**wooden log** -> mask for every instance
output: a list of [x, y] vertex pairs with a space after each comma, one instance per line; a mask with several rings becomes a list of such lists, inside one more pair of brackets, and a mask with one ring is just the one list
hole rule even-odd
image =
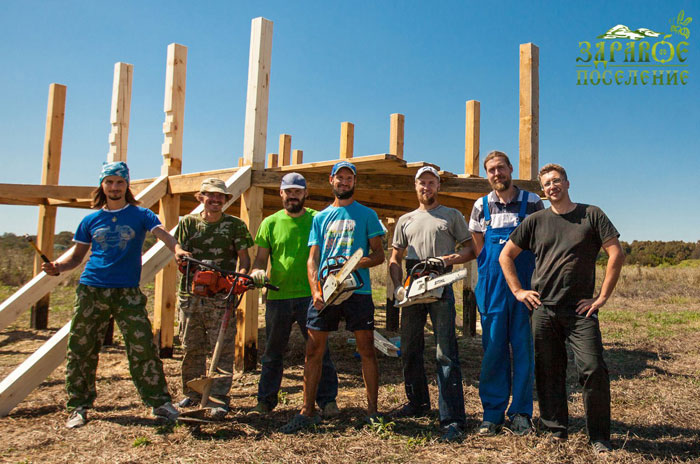
[[279, 166], [285, 166], [290, 164], [292, 135], [287, 134], [281, 134], [279, 138]]
[[112, 100], [110, 116], [111, 130], [109, 136], [109, 150], [107, 158], [108, 162], [122, 161], [127, 162], [127, 157], [128, 135], [129, 128], [133, 73], [133, 65], [121, 62], [115, 63], [113, 85]]
[[246, 163], [252, 165], [254, 170], [264, 169], [266, 145], [271, 58], [273, 22], [261, 17], [252, 19], [251, 32], [245, 124], [244, 133], [244, 156]]
[[273, 167], [277, 167], [278, 165], [279, 158], [278, 154], [273, 153], [269, 153], [267, 157], [267, 166], [271, 168]]
[[[252, 166], [253, 171], [264, 170], [268, 111], [270, 72], [273, 22], [260, 17], [252, 20], [246, 110], [244, 134], [244, 156], [246, 163]], [[245, 292], [242, 302], [237, 310], [237, 323], [235, 366], [238, 371], [255, 369], [257, 364], [258, 290]], [[263, 203], [263, 189], [258, 187], [250, 187], [241, 200], [241, 218], [247, 225], [251, 235], [255, 235], [262, 219]], [[250, 251], [254, 258], [256, 251], [256, 246]]]
[[350, 122], [342, 122], [341, 125], [340, 154], [340, 159], [348, 159], [353, 157], [354, 141], [354, 124]]
[[465, 163], [464, 174], [471, 176], [479, 176], [480, 162], [479, 158], [480, 142], [480, 102], [475, 100], [470, 100], [466, 102], [466, 116], [465, 139]]
[[[160, 175], [167, 176], [181, 174], [182, 166], [182, 147], [186, 85], [187, 47], [173, 43], [168, 46], [166, 72], [166, 81], [164, 107], [165, 121], [163, 125], [164, 141], [162, 145], [163, 162]], [[153, 326], [154, 338], [160, 350], [160, 356], [164, 358], [172, 358], [176, 305], [177, 265], [171, 259], [156, 276], [154, 298], [154, 317]], [[159, 201], [159, 219], [167, 231], [177, 226], [179, 218], [179, 196], [172, 194], [166, 194]]]
[[[45, 135], [43, 151], [42, 173], [41, 184], [58, 184], [60, 168], [63, 130], [65, 115], [66, 86], [54, 83], [50, 85], [45, 130]], [[54, 254], [53, 249], [57, 208], [53, 206], [40, 205], [39, 209], [36, 244], [51, 261]], [[48, 318], [50, 298], [50, 294], [46, 294], [31, 308], [30, 327], [37, 329], [46, 329], [48, 325]], [[35, 253], [33, 275], [36, 276], [41, 273], [42, 260], [39, 255]]]
[[389, 153], [396, 155], [398, 158], [403, 159], [404, 145], [404, 126], [405, 116], [399, 113], [395, 113], [390, 115], [390, 144]]
[[291, 165], [299, 165], [303, 163], [303, 150], [299, 150], [297, 149], [292, 151], [292, 158]]
[[519, 179], [536, 180], [538, 175], [539, 155], [539, 48], [532, 43], [520, 44], [520, 78], [519, 111]]

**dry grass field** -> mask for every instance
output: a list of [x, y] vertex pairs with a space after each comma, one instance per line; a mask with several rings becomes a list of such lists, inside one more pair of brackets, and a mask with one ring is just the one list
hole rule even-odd
[[[700, 462], [700, 267], [690, 265], [662, 268], [625, 267], [616, 293], [600, 315], [611, 379], [614, 452], [602, 459], [593, 454], [586, 442], [580, 390], [572, 362], [569, 367], [570, 440], [559, 444], [543, 436], [516, 437], [503, 434], [493, 438], [478, 438], [474, 432], [481, 418], [477, 384], [482, 350], [479, 338], [461, 336], [459, 343], [463, 371], [469, 433], [461, 444], [438, 444], [437, 393], [433, 363], [428, 362], [434, 414], [424, 419], [398, 421], [374, 427], [363, 426], [364, 394], [359, 364], [347, 339], [349, 334], [342, 331], [331, 336], [331, 349], [340, 374], [339, 418], [325, 422], [314, 430], [295, 436], [285, 436], [276, 430], [300, 409], [303, 360], [301, 336], [294, 330], [279, 405], [267, 418], [248, 414], [255, 403], [259, 370], [236, 375], [232, 392], [233, 411], [227, 421], [198, 428], [157, 423], [140, 402], [129, 377], [123, 345], [117, 335], [117, 345], [103, 350], [98, 373], [98, 397], [88, 425], [78, 430], [65, 430], [63, 365], [8, 416], [0, 419], [0, 462], [138, 463], [273, 462], [424, 462], [583, 463], [603, 461], [622, 463], [659, 462]], [[28, 313], [0, 334], [0, 377], [7, 374], [70, 318], [73, 287], [61, 287], [52, 295], [51, 331], [28, 330]], [[389, 411], [405, 401], [399, 359], [380, 356], [380, 410]], [[164, 360], [170, 388], [176, 400], [182, 396], [178, 376], [181, 353], [177, 348], [173, 359]], [[0, 285], [0, 298], [5, 299], [16, 287]], [[435, 348], [428, 334], [427, 360], [434, 358]], [[379, 327], [383, 327], [384, 312], [381, 304], [377, 312]], [[266, 337], [261, 313], [260, 341]], [[376, 300], [382, 303], [383, 291], [378, 291]]]

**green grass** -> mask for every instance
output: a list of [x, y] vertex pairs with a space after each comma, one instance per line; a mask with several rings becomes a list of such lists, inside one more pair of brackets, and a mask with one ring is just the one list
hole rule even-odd
[[[657, 311], [638, 311], [617, 309], [601, 312], [601, 320], [605, 325], [605, 336], [618, 341], [628, 335], [630, 331], [638, 332], [644, 330], [648, 338], [654, 339], [674, 337], [680, 334], [695, 332], [700, 328], [700, 310], [692, 309], [685, 309], [670, 311], [661, 308]], [[618, 327], [624, 325], [624, 330]]]

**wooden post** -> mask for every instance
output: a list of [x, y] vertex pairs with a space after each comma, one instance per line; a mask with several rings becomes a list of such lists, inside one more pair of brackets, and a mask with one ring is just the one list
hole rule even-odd
[[[264, 170], [266, 145], [270, 74], [273, 23], [265, 18], [259, 17], [252, 20], [249, 61], [248, 83], [244, 135], [244, 155], [246, 164], [252, 166], [253, 170]], [[256, 369], [257, 360], [258, 310], [258, 290], [252, 290], [245, 293], [242, 301], [237, 310], [237, 321], [235, 368], [239, 371]], [[251, 186], [241, 198], [241, 219], [246, 223], [253, 238], [262, 220], [263, 198], [263, 188]], [[256, 246], [250, 251], [253, 258], [256, 253]]]
[[479, 159], [480, 141], [480, 102], [475, 100], [470, 100], [466, 102], [466, 117], [465, 140], [465, 168], [464, 173], [470, 176], [479, 176], [480, 163]]
[[115, 63], [111, 111], [110, 115], [111, 131], [109, 137], [109, 150], [107, 158], [107, 162], [127, 161], [127, 152], [131, 97], [132, 89], [133, 65], [125, 63], [120, 62]]
[[348, 159], [353, 157], [354, 137], [354, 124], [349, 122], [342, 122], [341, 125], [340, 155], [340, 159]]
[[466, 279], [463, 282], [463, 290], [462, 294], [463, 300], [463, 332], [466, 336], [467, 332], [472, 337], [476, 335], [476, 326], [477, 308], [476, 299], [474, 291], [477, 281], [477, 267], [476, 260], [472, 260], [464, 265], [468, 272]]
[[290, 164], [291, 146], [292, 136], [288, 134], [281, 134], [279, 138], [279, 166], [285, 166]]
[[398, 158], [403, 159], [404, 143], [404, 126], [405, 116], [399, 113], [395, 113], [390, 115], [390, 146], [389, 153], [397, 156]]
[[295, 165], [304, 163], [303, 162], [303, 150], [300, 150], [296, 149], [298, 150], [293, 150], [292, 155], [292, 159], [291, 164]]
[[238, 167], [241, 167], [245, 165], [245, 159], [243, 157], [239, 157], [238, 160]]
[[[58, 184], [60, 167], [67, 86], [55, 83], [50, 85], [45, 128], [45, 137], [43, 151], [42, 175], [41, 184]], [[53, 254], [55, 226], [57, 207], [44, 205], [39, 205], [38, 227], [36, 244], [49, 259], [53, 259]], [[33, 329], [48, 329], [48, 316], [50, 297], [50, 293], [41, 298], [32, 308], [30, 324]], [[40, 273], [42, 261], [38, 254], [34, 254], [34, 276]]]
[[279, 158], [278, 154], [273, 153], [269, 153], [267, 159], [267, 166], [268, 168], [277, 167], [278, 165]]
[[[182, 168], [182, 148], [186, 81], [187, 47], [173, 43], [168, 46], [167, 58], [165, 98], [164, 103], [165, 121], [163, 125], [164, 139], [162, 146], [163, 163], [160, 174], [167, 176], [181, 174]], [[172, 358], [175, 317], [177, 276], [177, 267], [174, 260], [170, 261], [155, 277], [154, 315], [153, 328], [156, 342], [160, 349], [160, 357]], [[159, 200], [159, 217], [166, 230], [170, 230], [178, 224], [180, 200], [179, 196], [168, 193]]]
[[532, 43], [520, 44], [520, 76], [519, 111], [519, 179], [536, 180], [538, 175], [539, 155], [539, 48]]
[[[391, 276], [389, 269], [389, 265], [387, 262], [386, 289], [386, 329], [395, 332], [399, 330], [400, 324], [400, 309], [395, 305], [394, 296], [394, 292], [395, 288]], [[387, 234], [387, 248], [390, 253], [391, 251], [393, 238], [396, 222], [394, 218], [387, 218], [386, 222]]]

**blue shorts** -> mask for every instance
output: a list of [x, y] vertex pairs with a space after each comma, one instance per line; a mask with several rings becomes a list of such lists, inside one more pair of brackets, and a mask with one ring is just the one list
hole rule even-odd
[[307, 328], [319, 331], [334, 331], [338, 330], [339, 323], [342, 315], [346, 322], [346, 330], [350, 331], [365, 330], [374, 330], [374, 309], [375, 309], [371, 295], [355, 293], [339, 305], [328, 306], [320, 312], [313, 306], [313, 299], [309, 306], [307, 317]]

